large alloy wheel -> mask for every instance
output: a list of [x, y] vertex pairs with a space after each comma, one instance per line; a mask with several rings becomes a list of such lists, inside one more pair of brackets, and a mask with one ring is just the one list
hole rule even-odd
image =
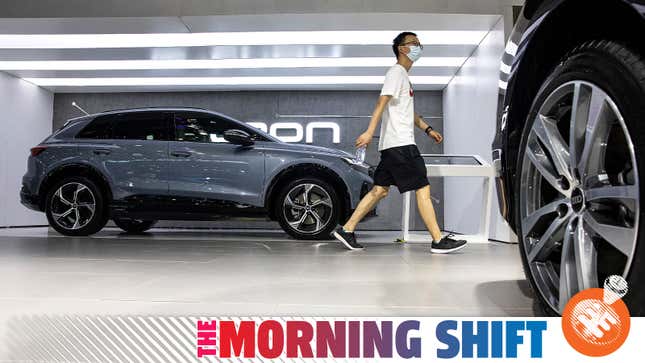
[[[642, 156], [643, 145], [642, 118], [645, 113], [641, 102], [645, 84], [634, 83], [634, 79], [644, 81], [645, 66], [636, 55], [619, 45], [611, 42], [590, 42], [573, 51], [545, 82], [536, 98], [525, 127], [518, 167], [518, 179], [515, 190], [516, 214], [521, 253], [526, 274], [548, 313], [561, 313], [569, 299], [579, 291], [602, 286], [604, 279], [612, 275], [624, 276], [631, 286], [642, 284], [643, 259], [642, 236], [640, 195], [642, 191], [638, 169], [644, 170]], [[645, 304], [644, 296], [637, 287], [625, 298], [633, 313], [642, 312]]]
[[338, 223], [339, 207], [336, 193], [332, 187], [324, 181], [315, 179], [302, 179], [291, 183], [283, 189], [279, 201], [278, 218], [284, 230], [295, 238], [302, 239], [321, 239], [328, 238], [331, 231]]
[[[599, 87], [588, 82], [574, 81], [562, 85], [546, 98], [533, 122], [525, 149], [522, 173], [520, 209], [522, 224], [522, 240], [530, 268], [541, 293], [554, 310], [561, 312], [569, 299], [578, 291], [599, 286], [599, 265], [611, 269], [604, 272], [626, 277], [634, 256], [640, 214], [639, 183], [634, 148], [623, 118], [614, 101]], [[609, 245], [600, 255], [601, 243]]]
[[60, 233], [73, 236], [82, 236], [92, 234], [97, 232], [106, 224], [106, 216], [102, 194], [95, 184], [89, 179], [82, 177], [71, 177], [63, 180], [53, 186], [48, 194], [46, 202], [46, 212], [50, 225]]
[[54, 194], [50, 203], [53, 219], [55, 223], [62, 228], [73, 230], [77, 230], [86, 226], [93, 219], [96, 209], [96, 201], [93, 193], [86, 185], [76, 182], [69, 182], [59, 187]]

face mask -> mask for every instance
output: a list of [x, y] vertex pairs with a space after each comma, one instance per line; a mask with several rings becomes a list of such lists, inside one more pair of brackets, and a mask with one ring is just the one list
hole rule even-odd
[[406, 54], [409, 59], [413, 62], [416, 62], [421, 57], [422, 51], [421, 47], [417, 46], [409, 46], [410, 52]]

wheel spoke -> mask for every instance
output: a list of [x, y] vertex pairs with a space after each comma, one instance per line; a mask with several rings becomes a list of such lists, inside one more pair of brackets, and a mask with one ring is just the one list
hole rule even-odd
[[75, 217], [75, 221], [72, 227], [72, 229], [76, 229], [79, 228], [80, 220], [80, 214], [78, 208], [74, 208]]
[[286, 204], [293, 209], [297, 210], [301, 210], [305, 208], [304, 207], [294, 203], [294, 202], [289, 194], [288, 193], [285, 199]]
[[304, 189], [304, 199], [305, 205], [310, 205], [310, 193], [314, 186], [313, 184], [305, 184]]
[[312, 210], [311, 213], [316, 223], [315, 231], [317, 231], [321, 229], [323, 224], [322, 220], [316, 211]]
[[597, 234], [614, 247], [627, 256], [631, 256], [633, 250], [633, 246], [635, 234], [635, 228], [626, 227], [602, 223], [594, 218], [588, 211], [584, 216], [584, 220], [591, 230]]
[[62, 203], [66, 205], [71, 206], [73, 203], [64, 198], [62, 192], [62, 187], [56, 191], [55, 195]]
[[560, 233], [563, 229], [562, 227], [568, 219], [569, 215], [568, 213], [564, 218], [556, 218], [551, 224], [540, 238], [531, 248], [528, 257], [529, 262], [543, 261], [548, 256], [555, 246], [557, 241], [561, 240], [562, 236]]
[[94, 203], [81, 203], [76, 205], [79, 207], [84, 207], [90, 210], [91, 213], [93, 214], [95, 210], [95, 206]]
[[308, 213], [304, 212], [306, 213], [303, 213], [300, 219], [296, 221], [290, 222], [288, 222], [290, 226], [296, 229], [300, 229], [300, 227], [305, 220], [308, 215]]
[[576, 260], [574, 252], [574, 239], [575, 227], [573, 221], [567, 224], [563, 238], [559, 280], [559, 305], [560, 311], [563, 311], [566, 304], [575, 293], [579, 291], [578, 284]]
[[584, 136], [589, 110], [589, 104], [590, 98], [586, 88], [583, 89], [582, 83], [576, 83], [574, 86], [574, 91], [573, 100], [571, 108], [570, 133], [570, 138], [569, 142], [571, 162], [572, 167], [577, 167], [577, 161], [584, 142]]
[[73, 200], [74, 203], [77, 203], [78, 201], [78, 194], [82, 191], [86, 189], [87, 189], [87, 187], [81, 184], [77, 184], [77, 188], [74, 193]]
[[67, 216], [75, 210], [75, 208], [71, 208], [66, 211], [60, 214], [52, 213], [52, 215], [56, 220], [60, 220], [60, 219], [65, 217]]
[[558, 174], [567, 178], [571, 183], [573, 180], [570, 171], [570, 159], [569, 148], [567, 144], [564, 140], [558, 129], [556, 120], [539, 114], [535, 122], [532, 131], [540, 140], [545, 147], [548, 154], [553, 162]]
[[578, 168], [581, 157], [585, 144], [588, 127], [594, 127], [597, 123], [598, 118], [604, 106], [606, 98], [605, 93], [594, 87], [580, 83], [576, 83], [574, 87], [574, 92], [571, 116], [570, 140], [569, 142], [572, 168]]
[[587, 201], [594, 201], [602, 199], [627, 199], [632, 200], [637, 199], [639, 194], [637, 186], [633, 185], [615, 186], [604, 186], [602, 187], [589, 189], [585, 194]]
[[558, 173], [546, 154], [546, 153], [540, 144], [536, 140], [532, 140], [527, 147], [526, 154], [531, 162], [534, 164], [537, 170], [546, 181], [561, 194], [568, 195], [559, 182], [559, 177]]
[[325, 199], [321, 199], [311, 204], [312, 209], [314, 207], [316, 207], [322, 205], [326, 206], [331, 208], [332, 206], [331, 202], [329, 200]]
[[590, 236], [584, 228], [584, 223], [579, 219], [573, 238], [577, 280], [580, 290], [582, 290], [598, 286], [597, 273], [597, 250]]
[[559, 199], [544, 206], [534, 212], [530, 215], [525, 218], [522, 222], [522, 232], [525, 234], [530, 234], [534, 227], [537, 222], [545, 216], [552, 213], [556, 213], [558, 206], [559, 206], [565, 203], [565, 199]]
[[591, 95], [589, 99], [589, 110], [586, 116], [586, 121], [582, 140], [578, 140], [577, 146], [580, 155], [574, 160], [583, 180], [590, 175], [596, 175], [603, 172], [604, 166], [603, 156], [606, 148], [606, 141], [615, 115], [607, 103], [607, 96], [598, 88], [592, 87]]

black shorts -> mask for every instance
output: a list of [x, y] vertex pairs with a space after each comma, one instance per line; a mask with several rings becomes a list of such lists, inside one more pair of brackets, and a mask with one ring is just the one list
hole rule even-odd
[[386, 149], [381, 152], [381, 159], [374, 173], [374, 184], [379, 186], [388, 187], [395, 184], [401, 193], [420, 189], [429, 185], [425, 163], [416, 145], [407, 145]]

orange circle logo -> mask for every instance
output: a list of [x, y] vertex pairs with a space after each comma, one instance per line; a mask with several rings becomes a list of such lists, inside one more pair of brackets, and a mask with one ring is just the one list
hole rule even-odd
[[565, 338], [573, 348], [584, 355], [596, 357], [609, 355], [621, 347], [628, 335], [630, 328], [630, 315], [627, 307], [620, 297], [610, 291], [600, 288], [592, 288], [580, 292], [570, 299], [565, 308], [562, 315], [562, 327]]

